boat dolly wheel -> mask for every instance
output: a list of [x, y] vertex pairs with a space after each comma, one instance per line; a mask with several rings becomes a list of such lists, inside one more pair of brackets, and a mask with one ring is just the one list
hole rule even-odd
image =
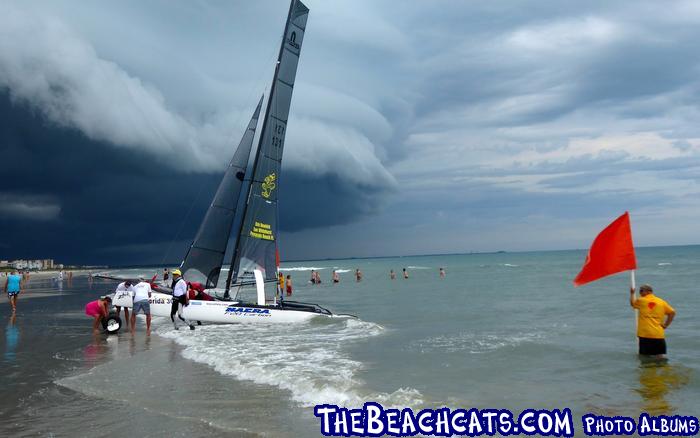
[[120, 316], [115, 312], [110, 312], [107, 318], [103, 319], [102, 324], [103, 328], [107, 334], [117, 334], [121, 328], [122, 322]]

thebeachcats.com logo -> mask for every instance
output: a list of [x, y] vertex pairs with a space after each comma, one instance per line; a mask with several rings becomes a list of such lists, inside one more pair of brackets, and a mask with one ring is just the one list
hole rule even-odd
[[[330, 404], [315, 405], [314, 414], [320, 420], [320, 432], [325, 436], [368, 436], [372, 437], [387, 436], [458, 436], [531, 435], [565, 437], [573, 437], [575, 433], [574, 418], [569, 408], [548, 410], [527, 409], [516, 415], [506, 409], [452, 409], [445, 407], [434, 409], [425, 409], [415, 412], [411, 408], [385, 409], [380, 403], [366, 402], [361, 409], [349, 409]], [[637, 420], [629, 417], [606, 417], [589, 413], [581, 417], [581, 429], [586, 436], [636, 435], [643, 436], [655, 435], [670, 436], [694, 436], [698, 434], [699, 424], [697, 418], [692, 416], [651, 416], [643, 412]]]

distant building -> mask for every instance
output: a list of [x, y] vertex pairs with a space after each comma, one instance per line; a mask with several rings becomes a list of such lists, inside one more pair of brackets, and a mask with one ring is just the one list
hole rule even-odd
[[0, 268], [7, 267], [10, 265], [9, 261], [5, 260], [0, 260]]
[[[13, 267], [18, 270], [34, 270], [53, 269], [55, 266], [53, 259], [31, 260], [27, 260], [21, 259], [19, 260], [15, 260], [11, 262], [4, 261], [0, 261], [2, 263], [6, 263], [5, 267], [9, 266]], [[0, 267], [4, 266], [0, 263]]]

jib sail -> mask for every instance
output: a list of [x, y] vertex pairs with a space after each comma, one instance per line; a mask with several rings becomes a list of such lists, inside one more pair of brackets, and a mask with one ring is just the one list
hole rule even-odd
[[243, 183], [258, 120], [263, 100], [262, 96], [235, 153], [227, 169], [195, 238], [181, 265], [181, 269], [187, 281], [203, 283], [207, 289], [216, 287], [231, 231]]

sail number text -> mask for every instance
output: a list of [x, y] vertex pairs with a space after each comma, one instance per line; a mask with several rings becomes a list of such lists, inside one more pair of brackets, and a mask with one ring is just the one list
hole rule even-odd
[[271, 144], [275, 147], [281, 148], [283, 146], [284, 138], [285, 126], [276, 122], [273, 127], [272, 134]]

